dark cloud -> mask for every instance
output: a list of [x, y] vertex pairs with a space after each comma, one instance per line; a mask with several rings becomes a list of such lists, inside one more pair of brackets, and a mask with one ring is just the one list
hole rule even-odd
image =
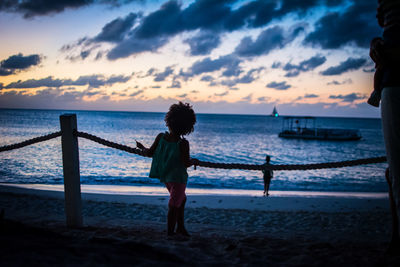
[[305, 93], [304, 98], [318, 98], [319, 96], [320, 95], [312, 94], [306, 94]]
[[102, 75], [90, 75], [86, 76], [80, 76], [77, 80], [65, 79], [55, 79], [51, 76], [41, 79], [32, 79], [21, 81], [11, 83], [3, 88], [10, 89], [22, 89], [35, 88], [46, 87], [57, 88], [63, 86], [83, 86], [88, 85], [89, 87], [96, 88], [103, 86], [110, 85], [117, 83], [123, 83], [128, 81], [132, 77], [123, 75], [113, 76], [107, 78]]
[[376, 71], [376, 69], [374, 68], [368, 68], [370, 69], [363, 68], [363, 72], [367, 73], [371, 73]]
[[56, 1], [50, 0], [27, 0], [23, 1], [13, 0], [2, 0], [0, 3], [0, 11], [17, 12], [23, 14], [26, 19], [31, 17], [59, 13], [69, 8], [78, 8], [90, 4], [94, 2], [93, 0], [60, 0]]
[[[261, 68], [257, 68], [249, 70], [245, 75], [231, 79], [223, 80], [219, 84], [231, 87], [237, 86], [235, 85], [239, 84], [247, 84], [251, 83], [259, 78], [259, 73], [266, 68], [262, 67], [259, 67]], [[213, 85], [218, 85], [214, 83], [213, 83]]]
[[377, 3], [376, 1], [355, 0], [351, 1], [352, 5], [346, 10], [339, 12], [328, 13], [317, 22], [315, 31], [310, 33], [305, 40], [306, 44], [316, 45], [326, 49], [335, 49], [347, 45], [354, 45], [365, 48], [369, 47], [370, 40], [375, 36], [381, 35], [381, 31], [375, 19]]
[[245, 3], [237, 9], [232, 11], [229, 17], [227, 17], [223, 23], [224, 28], [230, 31], [238, 29], [247, 25], [250, 27], [258, 27], [266, 24], [271, 21], [276, 14], [275, 10], [277, 6], [276, 3], [271, 2], [267, 1], [251, 1], [253, 2]]
[[[112, 60], [148, 51], [154, 52], [167, 43], [171, 37], [183, 32], [198, 30], [198, 35], [185, 41], [191, 46], [190, 55], [205, 55], [220, 44], [220, 35], [224, 32], [229, 32], [243, 28], [255, 28], [265, 26], [274, 19], [278, 19], [290, 13], [303, 13], [310, 8], [328, 5], [331, 1], [299, 1], [283, 0], [280, 5], [273, 1], [258, 1], [244, 2], [236, 0], [223, 0], [219, 1], [209, 0], [197, 0], [183, 8], [180, 2], [172, 0], [165, 3], [158, 9], [143, 17], [135, 28], [128, 30], [130, 23], [125, 24], [121, 18], [107, 24], [97, 38], [107, 32], [105, 39], [117, 42], [117, 46], [111, 50], [107, 57]], [[258, 39], [253, 41], [249, 37], [242, 40], [241, 44], [237, 49], [237, 53], [243, 56], [252, 56], [269, 53], [273, 49], [282, 47], [293, 40], [305, 28], [297, 27], [287, 33], [267, 31], [260, 35]], [[119, 25], [116, 29], [112, 28], [115, 24]]]
[[156, 74], [155, 75], [154, 81], [159, 82], [159, 81], [163, 81], [169, 76], [172, 74], [173, 74], [174, 68], [173, 70], [172, 66], [167, 66], [169, 67], [166, 67], [164, 71]]
[[268, 97], [266, 97], [262, 96], [264, 97], [259, 97], [256, 99], [260, 102], [267, 102], [271, 99]]
[[65, 85], [69, 85], [82, 86], [87, 85], [90, 87], [94, 88], [98, 88], [102, 86], [111, 85], [117, 83], [123, 83], [128, 81], [131, 77], [127, 76], [120, 75], [116, 76], [112, 76], [108, 78], [106, 78], [102, 75], [88, 75], [86, 76], [80, 76], [77, 80], [69, 82], [71, 83], [69, 84], [63, 84]]
[[220, 45], [221, 41], [219, 35], [216, 34], [211, 32], [204, 32], [200, 31], [197, 35], [184, 41], [185, 43], [189, 44], [190, 48], [190, 55], [194, 56], [199, 55], [205, 55], [210, 53], [213, 49], [218, 47]]
[[95, 57], [95, 60], [100, 60], [103, 56], [103, 52], [99, 51], [99, 53], [98, 51]]
[[170, 85], [168, 88], [181, 88], [181, 82], [175, 79], [172, 81], [171, 87]]
[[223, 28], [224, 21], [231, 15], [231, 9], [230, 4], [236, 2], [236, 0], [222, 0], [218, 1], [210, 0], [197, 0], [184, 9], [181, 9], [181, 5], [176, 1], [169, 1], [163, 4], [160, 9], [153, 12], [146, 16], [136, 30], [136, 38], [153, 38], [156, 36], [171, 36], [184, 31], [189, 31], [198, 29], [219, 30]]
[[29, 67], [39, 65], [41, 61], [41, 56], [36, 54], [31, 55], [27, 56], [23, 56], [20, 52], [19, 54], [10, 56], [10, 57], [0, 62], [0, 76], [5, 76], [13, 74], [17, 71], [19, 70], [23, 70], [29, 68]]
[[281, 66], [282, 68], [282, 63], [280, 62], [273, 62], [273, 65], [272, 63], [271, 68], [276, 69], [280, 68]]
[[81, 38], [75, 42], [71, 44], [67, 44], [62, 46], [60, 49], [61, 52], [67, 52], [72, 50], [86, 43], [90, 40], [88, 37], [84, 37], [82, 38]]
[[41, 79], [31, 79], [23, 81], [13, 82], [4, 87], [4, 88], [9, 89], [13, 88], [16, 89], [37, 88], [42, 87], [60, 87], [64, 85], [70, 85], [72, 81], [70, 79], [66, 80], [54, 79], [50, 75], [49, 77]]
[[200, 80], [203, 81], [211, 82], [215, 80], [215, 78], [210, 75], [206, 75], [202, 76]]
[[343, 94], [335, 95], [330, 95], [329, 98], [332, 99], [338, 99], [344, 101], [342, 102], [347, 102], [351, 103], [355, 101], [356, 100], [366, 99], [366, 95], [363, 95], [359, 93], [350, 93], [352, 94], [342, 95]]
[[0, 0], [0, 11], [7, 12], [14, 12], [21, 13], [26, 18], [32, 18], [30, 17], [49, 15], [53, 14], [60, 13], [67, 9], [74, 9], [79, 8], [93, 4], [104, 4], [113, 6], [117, 6], [131, 2], [140, 1], [141, 0], [25, 0], [21, 1], [17, 0]]
[[187, 78], [191, 77], [205, 73], [209, 73], [220, 70], [224, 70], [222, 75], [228, 77], [239, 75], [242, 71], [239, 65], [242, 61], [233, 55], [226, 55], [220, 57], [216, 59], [212, 59], [209, 57], [203, 59], [195, 62], [189, 69], [187, 72], [181, 72], [181, 76]]
[[130, 38], [126, 39], [119, 43], [113, 48], [110, 51], [107, 55], [108, 60], [115, 60], [120, 58], [124, 58], [134, 54], [145, 52], [154, 52], [167, 43], [169, 39], [161, 36], [152, 38], [142, 39], [135, 38], [135, 36], [131, 36]]
[[142, 90], [138, 90], [134, 92], [129, 95], [130, 97], [134, 97], [139, 95], [143, 93], [145, 91], [141, 89]]
[[360, 69], [367, 61], [365, 58], [348, 58], [347, 60], [340, 63], [339, 65], [331, 67], [321, 72], [321, 74], [325, 76], [338, 75], [344, 73], [348, 71]]
[[154, 74], [152, 73], [154, 73], [158, 70], [154, 68], [151, 68], [147, 71], [146, 76], [150, 76]]
[[130, 30], [138, 16], [137, 14], [131, 13], [124, 18], [118, 18], [108, 23], [103, 27], [101, 32], [95, 37], [93, 39], [94, 41], [105, 42], [118, 42], [122, 41], [126, 33]]
[[0, 67], [0, 76], [6, 76], [10, 75], [14, 73], [15, 72], [7, 69], [4, 69]]
[[273, 81], [273, 82], [268, 83], [266, 86], [266, 87], [271, 88], [278, 90], [286, 90], [292, 87], [290, 86], [292, 85], [287, 84], [286, 81], [278, 82]]
[[250, 94], [246, 96], [241, 99], [241, 101], [251, 102], [252, 100], [253, 95], [251, 94]]
[[183, 21], [180, 20], [181, 12], [181, 6], [175, 1], [168, 1], [162, 5], [159, 9], [149, 14], [144, 18], [140, 24], [135, 30], [135, 38], [145, 39], [150, 38], [154, 38], [159, 36], [168, 35], [173, 35], [183, 30], [185, 26]]
[[352, 80], [351, 79], [347, 79], [341, 82], [334, 80], [330, 82], [327, 83], [327, 85], [336, 85], [351, 84], [352, 82]]
[[[298, 65], [294, 65], [290, 63], [287, 63], [284, 67], [283, 65], [283, 70], [287, 71], [287, 72], [284, 77], [293, 77], [298, 76], [300, 72], [304, 72], [312, 70], [326, 62], [326, 58], [325, 57], [320, 55], [316, 55], [316, 56], [310, 58], [299, 63]], [[274, 63], [273, 65], [276, 69], [279, 66]]]
[[244, 27], [253, 28], [261, 27], [266, 25], [274, 19], [278, 19], [292, 12], [299, 12], [303, 13], [310, 8], [327, 5], [337, 5], [342, 1], [323, 1], [315, 0], [301, 1], [285, 0], [281, 1], [281, 6], [274, 1], [258, 1], [244, 2], [236, 0], [222, 0], [218, 1], [212, 0], [197, 0], [183, 9], [177, 1], [169, 1], [165, 3], [157, 10], [146, 16], [138, 27], [136, 34], [138, 38], [152, 38], [156, 36], [165, 35], [171, 36], [184, 31], [199, 30], [210, 30], [216, 32], [237, 30]]
[[342, 83], [335, 80], [331, 82], [326, 83], [328, 84], [326, 85], [341, 85]]
[[81, 51], [80, 56], [83, 60], [84, 59], [87, 58], [90, 54], [91, 51], [89, 50], [85, 50], [87, 51]]
[[298, 27], [289, 32], [285, 32], [283, 28], [278, 26], [276, 26], [267, 29], [260, 33], [256, 40], [253, 41], [251, 37], [246, 37], [242, 39], [240, 43], [235, 49], [235, 53], [241, 56], [249, 57], [254, 56], [265, 55], [275, 49], [282, 48], [289, 43], [298, 35], [300, 31], [299, 29], [303, 29], [302, 25]]
[[40, 56], [36, 54], [27, 56], [23, 56], [21, 53], [16, 55], [11, 56], [7, 59], [2, 61], [0, 64], [2, 68], [9, 69], [25, 69], [35, 65], [39, 64], [41, 60]]
[[224, 91], [226, 92], [219, 93], [215, 93], [214, 96], [219, 96], [220, 97], [225, 96], [229, 94], [229, 91]]

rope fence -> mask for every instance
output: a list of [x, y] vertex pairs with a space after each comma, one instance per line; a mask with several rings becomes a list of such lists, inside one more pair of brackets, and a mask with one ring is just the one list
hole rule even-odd
[[[381, 156], [379, 157], [375, 157], [344, 161], [308, 164], [282, 164], [278, 165], [268, 164], [252, 164], [230, 163], [220, 163], [204, 161], [199, 161], [197, 166], [209, 168], [228, 169], [255, 170], [261, 171], [262, 170], [288, 171], [293, 170], [311, 170], [333, 168], [339, 168], [360, 165], [386, 162], [386, 156]], [[145, 157], [147, 157], [141, 149], [131, 147], [107, 140], [85, 132], [74, 131], [74, 134], [79, 137], [87, 139], [105, 146]], [[0, 152], [2, 152], [20, 148], [37, 143], [42, 142], [61, 136], [61, 131], [60, 131], [30, 139], [19, 143], [17, 143], [0, 147]]]
[[[352, 160], [336, 162], [321, 163], [313, 164], [295, 164], [291, 165], [285, 164], [281, 165], [263, 164], [258, 165], [256, 164], [225, 163], [219, 163], [203, 161], [199, 161], [197, 166], [209, 168], [228, 169], [256, 170], [275, 170], [279, 171], [286, 170], [313, 170], [318, 169], [337, 168], [376, 163], [382, 163], [387, 161], [385, 155], [380, 157], [376, 157]], [[142, 156], [145, 156], [142, 150], [123, 145], [103, 139], [99, 137], [83, 132], [76, 131], [75, 133], [78, 137], [85, 138], [103, 145], [106, 146]]]
[[107, 140], [88, 133], [76, 131], [75, 130], [74, 134], [79, 137], [87, 139], [103, 145], [109, 147], [131, 153], [139, 155], [146, 157], [144, 153], [141, 149], [135, 148], [130, 147], [128, 146], [113, 142]]
[[56, 132], [42, 136], [41, 136], [26, 140], [22, 142], [9, 145], [3, 146], [0, 147], [0, 152], [8, 151], [20, 148], [37, 143], [45, 141], [61, 136], [61, 131], [57, 131], [59, 132]]

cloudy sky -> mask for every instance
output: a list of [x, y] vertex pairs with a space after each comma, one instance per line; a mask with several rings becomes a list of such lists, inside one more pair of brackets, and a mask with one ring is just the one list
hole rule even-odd
[[269, 114], [275, 105], [281, 114], [300, 115], [379, 117], [379, 110], [365, 103], [372, 88], [374, 66], [368, 55], [369, 40], [382, 33], [375, 20], [376, 0], [276, 0], [254, 1], [214, 0], [180, 1], [140, 0], [0, 0], [0, 108], [26, 108], [146, 111], [166, 111], [169, 105], [179, 100], [192, 103], [196, 111], [204, 113]]

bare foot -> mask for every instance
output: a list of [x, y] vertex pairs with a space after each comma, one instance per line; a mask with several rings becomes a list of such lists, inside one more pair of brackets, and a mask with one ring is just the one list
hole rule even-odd
[[177, 229], [176, 234], [182, 235], [188, 237], [190, 237], [190, 235], [185, 228], [181, 228], [183, 229]]
[[171, 233], [171, 231], [167, 231], [167, 235], [170, 237], [171, 236], [175, 236], [176, 234], [176, 233], [172, 231]]

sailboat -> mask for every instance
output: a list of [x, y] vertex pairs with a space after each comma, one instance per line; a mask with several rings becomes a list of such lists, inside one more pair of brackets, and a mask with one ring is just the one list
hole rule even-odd
[[270, 116], [273, 117], [278, 117], [279, 115], [277, 111], [276, 106], [274, 106], [273, 110]]

